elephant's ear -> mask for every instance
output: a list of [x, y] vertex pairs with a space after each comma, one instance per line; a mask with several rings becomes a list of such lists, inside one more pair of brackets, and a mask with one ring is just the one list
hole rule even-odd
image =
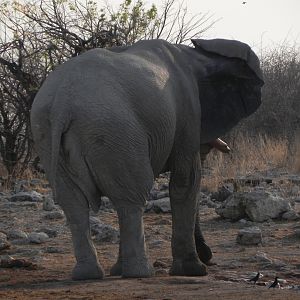
[[204, 51], [226, 57], [231, 58], [237, 58], [245, 61], [249, 68], [255, 73], [259, 80], [263, 83], [263, 76], [261, 71], [258, 57], [256, 55], [247, 44], [235, 40], [217, 39], [206, 40], [202, 39], [191, 39], [192, 42], [196, 49]]

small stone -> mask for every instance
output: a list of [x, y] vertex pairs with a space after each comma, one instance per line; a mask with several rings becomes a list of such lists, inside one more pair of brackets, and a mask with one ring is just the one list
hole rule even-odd
[[146, 212], [153, 211], [157, 213], [170, 213], [171, 211], [170, 198], [166, 197], [161, 199], [149, 201], [148, 202], [146, 206]]
[[24, 231], [16, 229], [17, 230], [12, 230], [7, 233], [7, 239], [10, 240], [27, 239], [28, 237], [27, 233], [24, 232]]
[[46, 248], [45, 251], [47, 253], [64, 253], [64, 250], [60, 248], [51, 246], [50, 246]]
[[47, 211], [51, 211], [55, 209], [56, 207], [54, 202], [52, 198], [53, 197], [48, 196], [44, 198], [43, 205], [43, 210]]
[[294, 221], [299, 219], [300, 217], [298, 213], [297, 214], [295, 210], [290, 210], [286, 212], [282, 215], [282, 219], [287, 220]]
[[241, 224], [245, 225], [249, 222], [245, 219], [240, 219], [239, 222]]
[[30, 192], [20, 192], [14, 195], [9, 198], [9, 201], [14, 202], [22, 202], [26, 201], [31, 202], [42, 202], [43, 200], [43, 199], [42, 195], [34, 191]]
[[225, 201], [229, 196], [233, 194], [233, 187], [227, 186], [222, 186], [219, 190], [211, 195], [211, 199], [214, 200], [221, 202]]
[[28, 237], [30, 243], [39, 244], [45, 243], [49, 238], [49, 237], [46, 233], [42, 232], [33, 232], [29, 234]]
[[262, 243], [262, 235], [261, 230], [257, 227], [250, 227], [248, 228], [242, 229], [238, 232], [237, 239], [236, 238], [237, 243], [244, 245], [256, 245], [260, 243]]
[[54, 229], [44, 227], [39, 229], [35, 232], [43, 232], [47, 234], [50, 238], [56, 237], [57, 235], [57, 231]]
[[7, 238], [6, 234], [5, 234], [1, 232], [0, 233], [0, 251], [10, 248], [10, 244], [7, 240]]
[[50, 212], [44, 215], [44, 218], [50, 220], [59, 220], [64, 219], [64, 213], [61, 211], [53, 211], [55, 212]]
[[101, 198], [101, 203], [100, 210], [104, 210], [105, 211], [110, 209], [114, 209], [113, 205], [109, 198], [104, 196], [102, 197]]
[[268, 265], [273, 263], [273, 260], [267, 257], [266, 253], [263, 252], [259, 252], [255, 255], [254, 260], [255, 261], [259, 263], [268, 264]]

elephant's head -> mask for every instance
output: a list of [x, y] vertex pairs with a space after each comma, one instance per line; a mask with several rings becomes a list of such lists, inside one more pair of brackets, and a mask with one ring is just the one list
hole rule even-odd
[[260, 67], [258, 58], [248, 45], [238, 41], [218, 39], [208, 40], [197, 39], [192, 41], [195, 47], [195, 51], [205, 57], [205, 77], [200, 77], [199, 82], [199, 95], [202, 113], [201, 122], [201, 143], [209, 142], [226, 133], [242, 119], [250, 115], [258, 108], [261, 103], [261, 88], [264, 83], [262, 73]]

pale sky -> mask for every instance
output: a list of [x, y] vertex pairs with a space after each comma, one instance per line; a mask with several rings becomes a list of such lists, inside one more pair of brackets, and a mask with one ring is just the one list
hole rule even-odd
[[[253, 47], [258, 49], [281, 44], [287, 40], [291, 44], [295, 43], [300, 44], [300, 0], [210, 0], [184, 0], [186, 5], [191, 14], [202, 13], [208, 12], [214, 15], [214, 19], [221, 19], [206, 33], [205, 37], [210, 38], [224, 38], [240, 40], [247, 43]], [[150, 4], [154, 3], [159, 7], [164, 0], [145, 0], [145, 2]], [[110, 5], [116, 6], [123, 1], [119, 0], [107, 0]], [[246, 5], [241, 3], [245, 1]]]

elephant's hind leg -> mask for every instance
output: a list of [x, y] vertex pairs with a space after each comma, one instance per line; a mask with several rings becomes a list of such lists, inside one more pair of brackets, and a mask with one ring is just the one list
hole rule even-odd
[[139, 151], [136, 147], [136, 153], [128, 153], [127, 150], [115, 152], [111, 151], [108, 153], [103, 149], [97, 153], [89, 156], [89, 165], [98, 183], [99, 187], [103, 193], [111, 199], [117, 211], [118, 215], [120, 231], [120, 248], [118, 262], [111, 268], [111, 275], [121, 275], [124, 277], [148, 277], [152, 275], [152, 269], [148, 261], [145, 248], [145, 242], [143, 222], [143, 213], [146, 201], [153, 183], [153, 173], [146, 155], [139, 153], [148, 153], [144, 149]]
[[86, 199], [78, 186], [70, 178], [65, 171], [61, 170], [60, 174], [57, 178], [58, 188], [56, 188], [57, 194], [57, 200], [64, 211], [71, 231], [75, 257], [77, 262], [72, 273], [72, 279], [77, 280], [97, 279], [101, 279], [104, 277], [104, 273], [98, 262], [96, 250], [91, 239], [89, 219], [89, 207]]

